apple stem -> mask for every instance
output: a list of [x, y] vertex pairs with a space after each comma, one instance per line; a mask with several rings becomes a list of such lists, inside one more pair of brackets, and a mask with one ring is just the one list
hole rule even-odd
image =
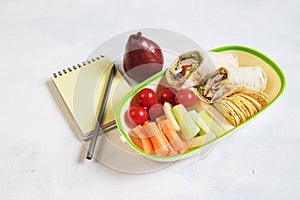
[[141, 38], [142, 34], [142, 32], [137, 32], [136, 36], [134, 38], [137, 40]]

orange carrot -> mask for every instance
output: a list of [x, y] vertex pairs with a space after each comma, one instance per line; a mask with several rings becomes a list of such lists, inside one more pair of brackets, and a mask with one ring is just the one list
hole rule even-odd
[[168, 152], [168, 156], [171, 156], [179, 154], [178, 153], [172, 146], [168, 140], [167, 139], [163, 132], [161, 130], [160, 134], [161, 133], [164, 140], [167, 145], [169, 151]]
[[168, 154], [170, 156], [178, 154], [178, 153], [172, 146], [166, 137], [162, 129], [160, 121], [166, 120], [166, 118], [164, 114], [163, 116], [162, 116], [158, 118], [156, 118], [156, 122], [158, 127], [159, 128], [161, 137], [165, 140], [164, 141], [167, 145], [169, 151]]
[[146, 153], [148, 153], [153, 154], [154, 150], [153, 152], [153, 147], [149, 138], [141, 125], [136, 126], [133, 130], [132, 128], [132, 133], [133, 131], [135, 135], [139, 137], [142, 143], [143, 149]]
[[[163, 138], [165, 143], [166, 143], [169, 150], [168, 156], [172, 156], [178, 154], [177, 152], [172, 146], [165, 135], [160, 124], [156, 123], [158, 124], [156, 124], [159, 129], [161, 137]], [[163, 116], [156, 119], [157, 120], [164, 120], [167, 118]]]
[[155, 122], [150, 122], [152, 123], [145, 123], [143, 126], [145, 131], [149, 137], [153, 146], [154, 151], [155, 155], [162, 156], [167, 156], [169, 151], [167, 145], [164, 140], [161, 132], [158, 128]]
[[144, 150], [142, 141], [133, 130], [129, 132], [129, 136], [133, 143], [141, 149]]
[[162, 128], [163, 132], [168, 140], [175, 150], [179, 152], [179, 153], [183, 153], [181, 152], [186, 149], [186, 145], [185, 143], [180, 137], [174, 128], [169, 120], [170, 119], [166, 119], [158, 122]]

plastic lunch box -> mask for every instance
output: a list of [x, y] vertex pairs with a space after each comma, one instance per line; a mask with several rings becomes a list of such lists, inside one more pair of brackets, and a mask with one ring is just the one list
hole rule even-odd
[[248, 47], [242, 46], [222, 46], [209, 51], [216, 52], [228, 52], [232, 53], [238, 57], [240, 67], [241, 66], [260, 66], [266, 73], [268, 78], [266, 90], [264, 92], [268, 95], [269, 99], [269, 104], [265, 107], [258, 113], [240, 125], [230, 130], [218, 137], [209, 141], [201, 146], [192, 149], [182, 154], [177, 155], [173, 156], [168, 156], [164, 157], [146, 153], [137, 147], [131, 140], [128, 135], [130, 128], [126, 125], [124, 117], [127, 110], [128, 110], [131, 99], [138, 91], [145, 87], [149, 87], [155, 90], [155, 88], [160, 79], [162, 78], [166, 71], [165, 70], [151, 77], [137, 86], [121, 99], [116, 111], [116, 122], [119, 130], [130, 146], [139, 153], [148, 158], [154, 160], [163, 162], [167, 162], [184, 159], [196, 155], [198, 155], [202, 157], [206, 156], [211, 151], [218, 141], [226, 135], [231, 134], [232, 132], [237, 130], [251, 121], [263, 112], [270, 107], [283, 92], [285, 88], [286, 82], [285, 76], [279, 66], [272, 60], [262, 53], [254, 49]]

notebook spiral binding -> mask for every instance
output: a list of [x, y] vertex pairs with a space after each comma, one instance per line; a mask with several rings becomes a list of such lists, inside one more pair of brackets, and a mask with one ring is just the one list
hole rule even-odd
[[103, 57], [105, 56], [102, 55], [98, 56], [94, 58], [89, 59], [85, 61], [80, 64], [74, 65], [72, 67], [68, 67], [68, 68], [62, 70], [62, 72], [60, 71], [56, 72], [58, 73], [53, 73], [53, 77], [56, 78], [57, 78], [64, 75], [65, 74], [72, 72], [74, 70], [80, 69], [82, 67], [86, 66], [86, 65], [101, 59], [101, 58], [105, 58]]

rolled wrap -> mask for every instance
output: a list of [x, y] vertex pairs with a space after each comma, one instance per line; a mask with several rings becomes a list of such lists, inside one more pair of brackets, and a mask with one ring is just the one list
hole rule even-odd
[[[230, 66], [234, 67], [238, 67], [238, 62], [237, 57], [230, 53], [221, 53], [211, 52], [205, 53], [198, 50], [194, 50], [180, 55], [171, 65], [168, 69], [166, 73], [166, 77], [169, 84], [175, 88], [188, 88], [193, 87], [198, 85], [202, 82], [212, 73], [219, 68], [224, 66], [225, 67]], [[184, 59], [192, 57], [190, 56], [195, 55], [200, 58], [198, 63], [193, 66], [192, 70], [189, 70], [188, 73], [182, 74], [182, 66], [184, 66]]]
[[166, 78], [169, 84], [175, 88], [180, 88], [189, 78], [194, 76], [195, 73], [202, 64], [203, 63], [204, 55], [203, 53], [197, 50], [187, 52], [178, 56], [168, 69], [166, 73]]
[[230, 91], [239, 86], [250, 87], [261, 91], [265, 90], [267, 82], [267, 76], [261, 67], [254, 66], [244, 67], [234, 67], [229, 66], [225, 67], [222, 67], [217, 70], [208, 76], [204, 83], [198, 86], [196, 90], [198, 97], [208, 103], [208, 102], [212, 103], [224, 95], [225, 93]]

